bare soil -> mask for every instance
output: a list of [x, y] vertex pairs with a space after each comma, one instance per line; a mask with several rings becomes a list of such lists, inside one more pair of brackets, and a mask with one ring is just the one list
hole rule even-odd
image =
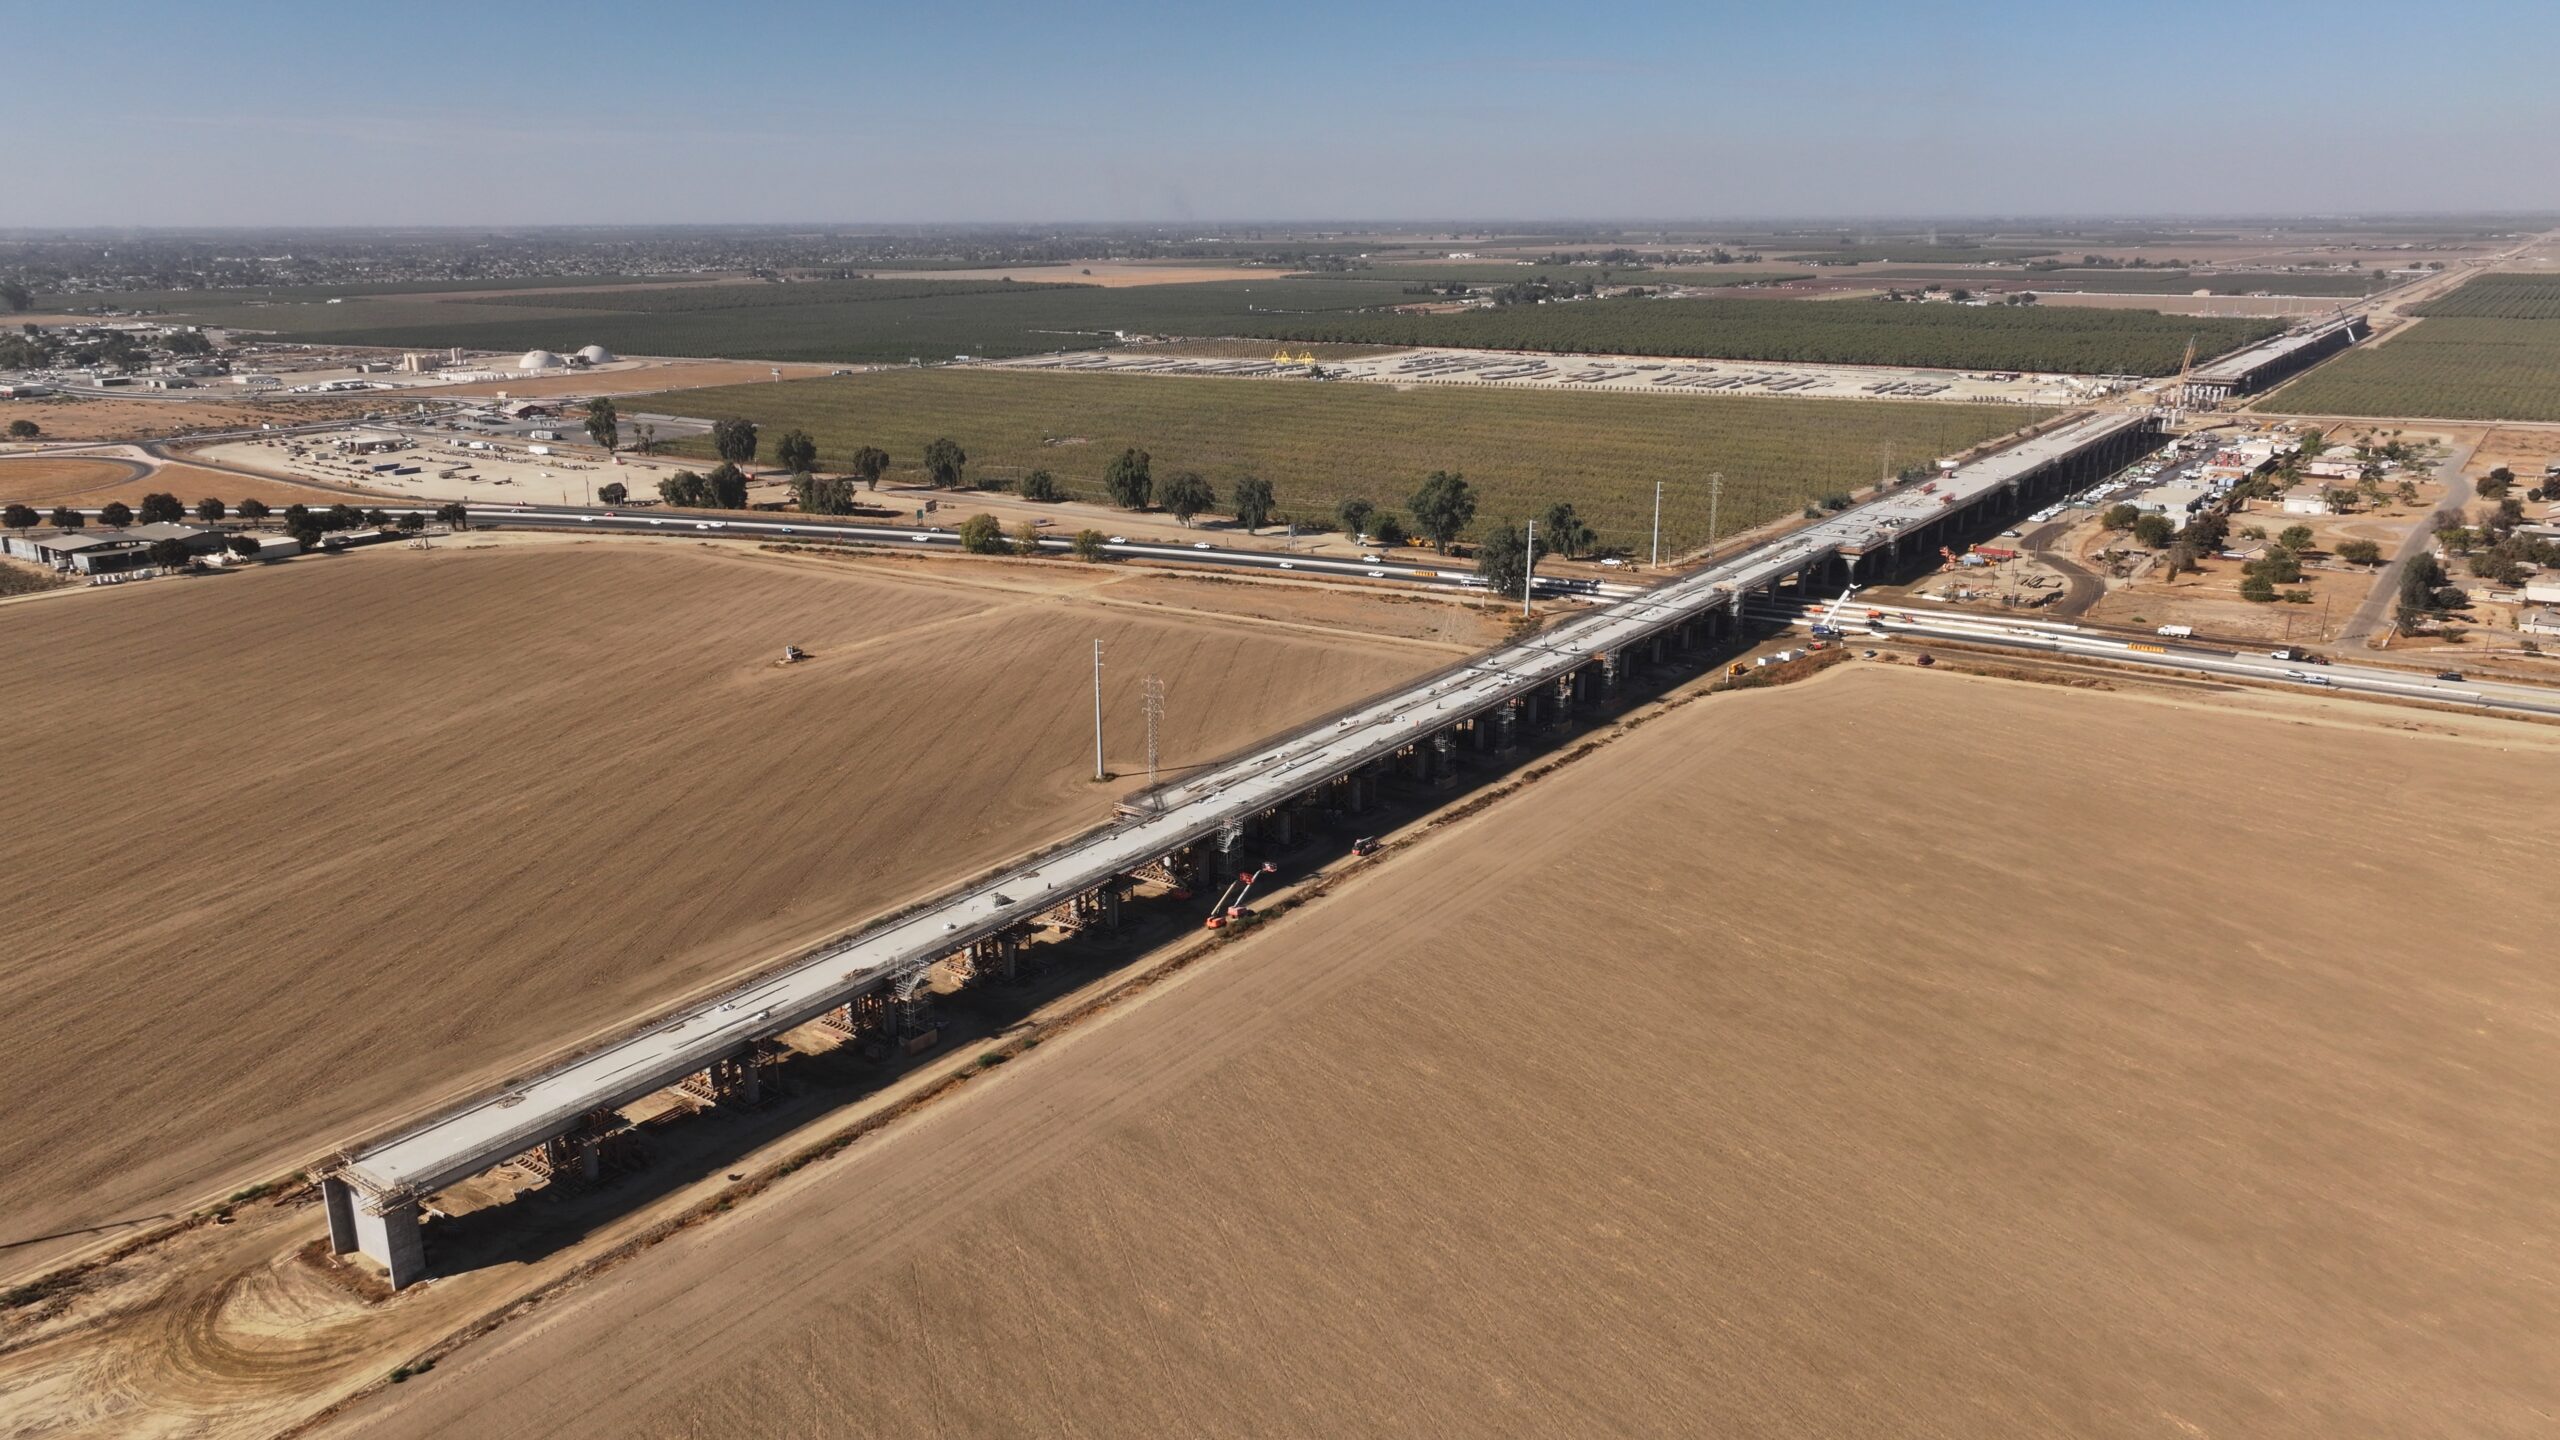
[[[559, 1044], [1103, 818], [1127, 783], [1091, 783], [1090, 642], [1105, 641], [1108, 741], [1124, 772], [1141, 755], [1140, 678], [1167, 681], [1167, 762], [1190, 764], [1454, 658], [1463, 648], [1216, 614], [1206, 592], [1182, 609], [1107, 602], [1120, 570], [802, 559], [736, 547], [556, 541], [377, 551], [46, 600], [0, 613], [11, 753], [43, 763], [0, 794], [0, 906], [10, 933], [0, 979], [0, 1088], [15, 1097], [0, 1125], [0, 1270], [14, 1272], [284, 1166]], [[814, 658], [779, 667], [786, 642]]]
[[62, 505], [91, 509], [115, 500], [133, 504], [153, 491], [177, 494], [190, 508], [203, 497], [221, 498], [231, 506], [253, 497], [273, 506], [295, 503], [328, 504], [358, 500], [349, 492], [279, 480], [255, 478], [183, 464], [162, 466], [137, 478], [127, 463], [74, 457], [0, 458], [0, 501], [43, 507]]
[[2560, 902], [2466, 853], [2464, 836], [2538, 832], [2560, 795], [2552, 731], [2313, 700], [2099, 693], [1852, 664], [1807, 685], [1695, 704], [1407, 851], [1110, 1018], [1043, 1047], [841, 1159], [818, 1164], [366, 1401], [343, 1428], [383, 1436], [563, 1429], [598, 1434], [1760, 1435], [2542, 1435], [2560, 1404], [2560, 1311], [2537, 1259], [2560, 1220], [2560, 1140], [2548, 1122], [2560, 980], [2543, 961]]

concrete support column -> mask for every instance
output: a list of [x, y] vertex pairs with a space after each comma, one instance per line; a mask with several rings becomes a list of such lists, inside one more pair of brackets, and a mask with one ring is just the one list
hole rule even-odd
[[1292, 844], [1294, 839], [1293, 815], [1285, 805], [1271, 812], [1270, 821], [1271, 844], [1276, 848], [1284, 848]]
[[345, 1181], [334, 1176], [323, 1177], [321, 1186], [332, 1254], [344, 1254], [356, 1249], [359, 1243], [355, 1220], [353, 1190]]
[[1495, 712], [1495, 747], [1498, 752], [1509, 752], [1517, 747], [1517, 733], [1522, 717], [1523, 701], [1512, 700], [1498, 707]]
[[1104, 923], [1110, 930], [1117, 932], [1121, 922], [1121, 891], [1116, 883], [1104, 887], [1101, 891]]
[[584, 1183], [593, 1184], [599, 1180], [601, 1172], [599, 1143], [595, 1138], [589, 1137], [579, 1141], [576, 1148], [576, 1163], [579, 1176]]
[[387, 1206], [378, 1214], [361, 1202], [353, 1206], [351, 1214], [358, 1250], [384, 1267], [393, 1289], [401, 1289], [423, 1277], [425, 1264], [419, 1205], [414, 1202]]

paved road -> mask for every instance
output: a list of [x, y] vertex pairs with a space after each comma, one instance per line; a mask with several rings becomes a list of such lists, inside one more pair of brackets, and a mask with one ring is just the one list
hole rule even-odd
[[2437, 479], [2446, 486], [2447, 497], [2438, 510], [2410, 532], [2392, 561], [2378, 572], [2368, 596], [2357, 609], [2338, 639], [2339, 645], [2369, 644], [2382, 627], [2384, 615], [2395, 607], [2402, 574], [2412, 560], [2435, 549], [2435, 530], [2459, 523], [2466, 495], [2463, 472], [2476, 450], [2476, 443], [2459, 446], [2437, 469]]
[[[2435, 701], [2518, 714], [2560, 717], [2560, 690], [2482, 679], [2443, 680], [2415, 672], [2370, 666], [2285, 662], [2263, 653], [2219, 647], [2209, 642], [2155, 641], [2092, 630], [2062, 622], [1916, 610], [1901, 606], [1871, 606], [1852, 601], [1845, 613], [1859, 618], [1841, 625], [1853, 638], [1865, 630], [1885, 638], [1949, 641], [2349, 694]], [[1752, 614], [1802, 627], [1813, 622], [1803, 610], [1754, 600]]]

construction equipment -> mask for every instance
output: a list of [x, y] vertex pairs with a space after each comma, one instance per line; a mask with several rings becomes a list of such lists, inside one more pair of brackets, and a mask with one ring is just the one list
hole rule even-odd
[[2199, 337], [2192, 333], [2186, 345], [2177, 379], [2169, 391], [2172, 413], [2172, 423], [2176, 421], [2178, 412], [2187, 404], [2187, 388], [2195, 357]]
[[806, 652], [795, 645], [786, 644], [784, 648], [781, 663], [790, 665], [806, 658]]
[[1811, 627], [1811, 635], [1819, 640], [1835, 640], [1840, 638], [1842, 632], [1837, 628], [1836, 621], [1843, 607], [1861, 587], [1850, 585], [1824, 611]]
[[1221, 928], [1231, 920], [1240, 919], [1245, 915], [1245, 900], [1254, 884], [1263, 876], [1276, 872], [1276, 864], [1266, 861], [1260, 868], [1241, 873], [1224, 891], [1205, 922], [1205, 928], [1214, 929]]

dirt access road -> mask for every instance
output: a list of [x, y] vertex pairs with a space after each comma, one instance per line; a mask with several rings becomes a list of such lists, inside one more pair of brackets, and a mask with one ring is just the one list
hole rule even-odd
[[[1115, 568], [783, 557], [741, 547], [507, 537], [422, 551], [389, 549], [11, 605], [0, 623], [12, 747], [56, 778], [0, 793], [0, 912], [9, 916], [9, 965], [0, 968], [0, 1086], [18, 1098], [0, 1121], [0, 1273], [22, 1273], [69, 1248], [314, 1157], [332, 1143], [557, 1045], [1103, 818], [1126, 784], [1091, 783], [1090, 644], [1106, 643], [1107, 733], [1124, 770], [1141, 754], [1140, 679], [1167, 682], [1166, 761], [1179, 768], [1446, 662], [1481, 642], [1363, 638], [1330, 609], [1296, 622], [1221, 613], [1231, 593], [1285, 617], [1289, 595], [1246, 586], [1181, 588]], [[787, 642], [814, 656], [787, 669], [773, 662]]]
[[[2536, 1260], [2560, 1222], [2560, 1142], [2548, 1120], [2560, 981], [2542, 961], [2560, 904], [2468, 859], [2462, 836], [2542, 821], [2560, 798], [2560, 732], [2307, 700], [2108, 694], [1854, 665], [1808, 685], [1693, 704], [1406, 852], [1109, 1019], [1052, 1042], [843, 1158], [819, 1164], [368, 1400], [339, 1428], [356, 1435], [568, 1434], [2158, 1436], [2543, 1435], [2560, 1400], [2560, 1312]], [[2167, 801], [2140, 756], [2173, 758], [2187, 799]]]

